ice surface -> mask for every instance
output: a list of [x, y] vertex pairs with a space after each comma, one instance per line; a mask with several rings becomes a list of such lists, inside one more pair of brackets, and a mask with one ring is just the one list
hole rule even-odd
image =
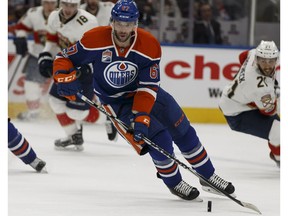
[[[47, 162], [47, 174], [37, 173], [30, 167], [26, 165], [11, 153], [8, 154], [9, 216], [112, 216], [183, 216], [187, 215], [196, 216], [214, 215], [221, 216], [259, 215], [249, 209], [242, 207], [228, 198], [210, 194], [202, 191], [198, 179], [188, 171], [180, 168], [184, 180], [198, 188], [204, 201], [200, 203], [184, 201], [171, 194], [162, 181], [156, 178], [156, 171], [149, 156], [139, 156], [121, 137], [116, 143], [108, 141], [103, 124], [99, 125], [84, 125], [83, 132], [85, 143], [83, 152], [67, 152], [54, 150], [54, 140], [64, 136], [64, 132], [55, 120], [47, 121], [25, 122], [12, 121], [29, 141], [39, 157]], [[265, 216], [280, 216], [280, 171], [269, 157], [269, 151], [267, 141], [247, 135], [231, 131], [227, 125], [195, 124], [194, 126], [201, 140], [209, 154], [216, 169], [216, 173], [227, 180], [232, 181], [236, 188], [237, 199], [256, 205]], [[176, 146], [175, 150], [177, 158], [186, 163]], [[210, 199], [212, 203], [212, 212], [207, 212], [207, 203]]]

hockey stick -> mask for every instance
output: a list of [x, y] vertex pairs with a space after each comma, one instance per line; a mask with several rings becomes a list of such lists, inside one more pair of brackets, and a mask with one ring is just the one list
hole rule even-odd
[[[206, 183], [211, 187], [220, 193], [221, 193], [235, 202], [243, 207], [248, 208], [260, 214], [262, 214], [258, 208], [254, 205], [250, 203], [244, 202], [237, 199], [232, 196], [225, 191], [217, 188], [217, 187], [210, 183], [210, 182], [195, 171], [179, 160], [163, 149], [146, 137], [143, 137], [143, 140], [149, 145], [167, 157], [173, 160], [174, 161], [183, 168], [189, 171], [200, 179]], [[132, 129], [126, 125], [126, 124], [116, 117], [107, 112], [103, 107], [90, 100], [85, 96], [78, 92], [77, 95], [79, 98], [91, 106], [92, 106], [110, 118], [114, 120], [126, 130], [129, 131], [133, 131], [133, 129]]]
[[[27, 60], [27, 55], [24, 57], [20, 55], [17, 56], [19, 56], [18, 60], [19, 58], [17, 65], [16, 65], [12, 75], [10, 79], [9, 80], [8, 87], [8, 91], [9, 91], [15, 77], [21, 64], [23, 59], [26, 58]], [[15, 60], [16, 62], [16, 59]]]

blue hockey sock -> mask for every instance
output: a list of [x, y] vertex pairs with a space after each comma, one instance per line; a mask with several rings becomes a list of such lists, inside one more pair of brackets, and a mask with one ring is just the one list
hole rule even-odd
[[[176, 186], [182, 179], [182, 177], [180, 173], [178, 165], [174, 162], [174, 160], [168, 158], [157, 150], [151, 147], [149, 147], [149, 153], [157, 170], [159, 176], [167, 186], [167, 187], [172, 188]], [[159, 133], [154, 137], [153, 137], [152, 141], [160, 147], [164, 149], [172, 155], [174, 155], [172, 143], [172, 139], [168, 131], [164, 130]]]
[[8, 146], [9, 150], [26, 164], [29, 164], [35, 160], [36, 156], [36, 154], [33, 149], [27, 141], [22, 135], [15, 127], [11, 122], [8, 122]]
[[192, 166], [192, 168], [196, 170], [199, 174], [208, 179], [213, 174], [215, 170], [209, 157], [204, 147], [199, 140], [199, 139], [193, 127], [191, 126], [185, 135], [181, 138], [176, 141], [175, 142], [178, 147], [185, 158]]

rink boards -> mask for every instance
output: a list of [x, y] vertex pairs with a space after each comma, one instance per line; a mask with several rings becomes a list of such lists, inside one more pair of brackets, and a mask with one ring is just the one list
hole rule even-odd
[[[237, 72], [240, 66], [238, 62], [238, 56], [244, 49], [213, 48], [180, 46], [162, 46], [162, 58], [160, 66], [161, 74], [161, 86], [174, 96], [187, 115], [191, 122], [206, 123], [223, 123], [225, 121], [218, 107], [218, 103], [224, 86], [230, 81]], [[8, 49], [9, 69], [8, 80], [11, 84], [9, 90], [9, 116], [14, 119], [18, 113], [26, 109], [25, 101], [24, 84], [25, 75], [22, 71], [25, 64], [25, 57], [21, 61], [21, 56], [15, 56], [15, 48], [11, 39], [9, 40]], [[47, 94], [51, 82], [48, 81], [43, 87], [42, 97], [43, 117], [47, 118], [54, 117], [47, 103]]]

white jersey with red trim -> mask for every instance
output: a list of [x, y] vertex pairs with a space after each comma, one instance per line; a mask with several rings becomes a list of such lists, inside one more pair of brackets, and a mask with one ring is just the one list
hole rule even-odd
[[[264, 76], [259, 69], [256, 63], [255, 58], [255, 49], [250, 50], [246, 59], [242, 65], [238, 73], [232, 82], [226, 86], [223, 90], [219, 105], [224, 115], [229, 116], [233, 116], [237, 115], [242, 112], [257, 109], [259, 109], [262, 114], [268, 115], [275, 114], [277, 99], [274, 88], [275, 84], [275, 80], [276, 74], [272, 77]], [[277, 74], [280, 71], [276, 71]]]
[[[98, 5], [99, 8], [97, 13], [96, 15], [97, 21], [98, 19], [99, 26], [104, 26], [109, 25], [110, 22], [111, 12], [114, 5], [114, 3], [110, 2], [99, 2]], [[80, 8], [86, 10], [87, 6], [87, 3], [85, 3], [80, 5]]]
[[[51, 42], [56, 44], [62, 49], [63, 49], [73, 44], [81, 38], [85, 32], [93, 28], [98, 26], [98, 22], [95, 16], [94, 16], [82, 9], [78, 9], [78, 12], [72, 17], [64, 23], [61, 22], [60, 17], [61, 10], [53, 11], [50, 15], [48, 19], [48, 24], [47, 31], [48, 29], [47, 38], [47, 42]], [[46, 43], [44, 50], [49, 52], [51, 47]]]
[[19, 37], [27, 37], [29, 33], [33, 33], [34, 38], [34, 42], [35, 42], [29, 50], [29, 53], [38, 58], [39, 54], [43, 50], [46, 39], [47, 29], [47, 17], [44, 16], [43, 10], [43, 6], [37, 6], [39, 7], [34, 7], [29, 9], [26, 13], [19, 21], [16, 26], [16, 36]]

